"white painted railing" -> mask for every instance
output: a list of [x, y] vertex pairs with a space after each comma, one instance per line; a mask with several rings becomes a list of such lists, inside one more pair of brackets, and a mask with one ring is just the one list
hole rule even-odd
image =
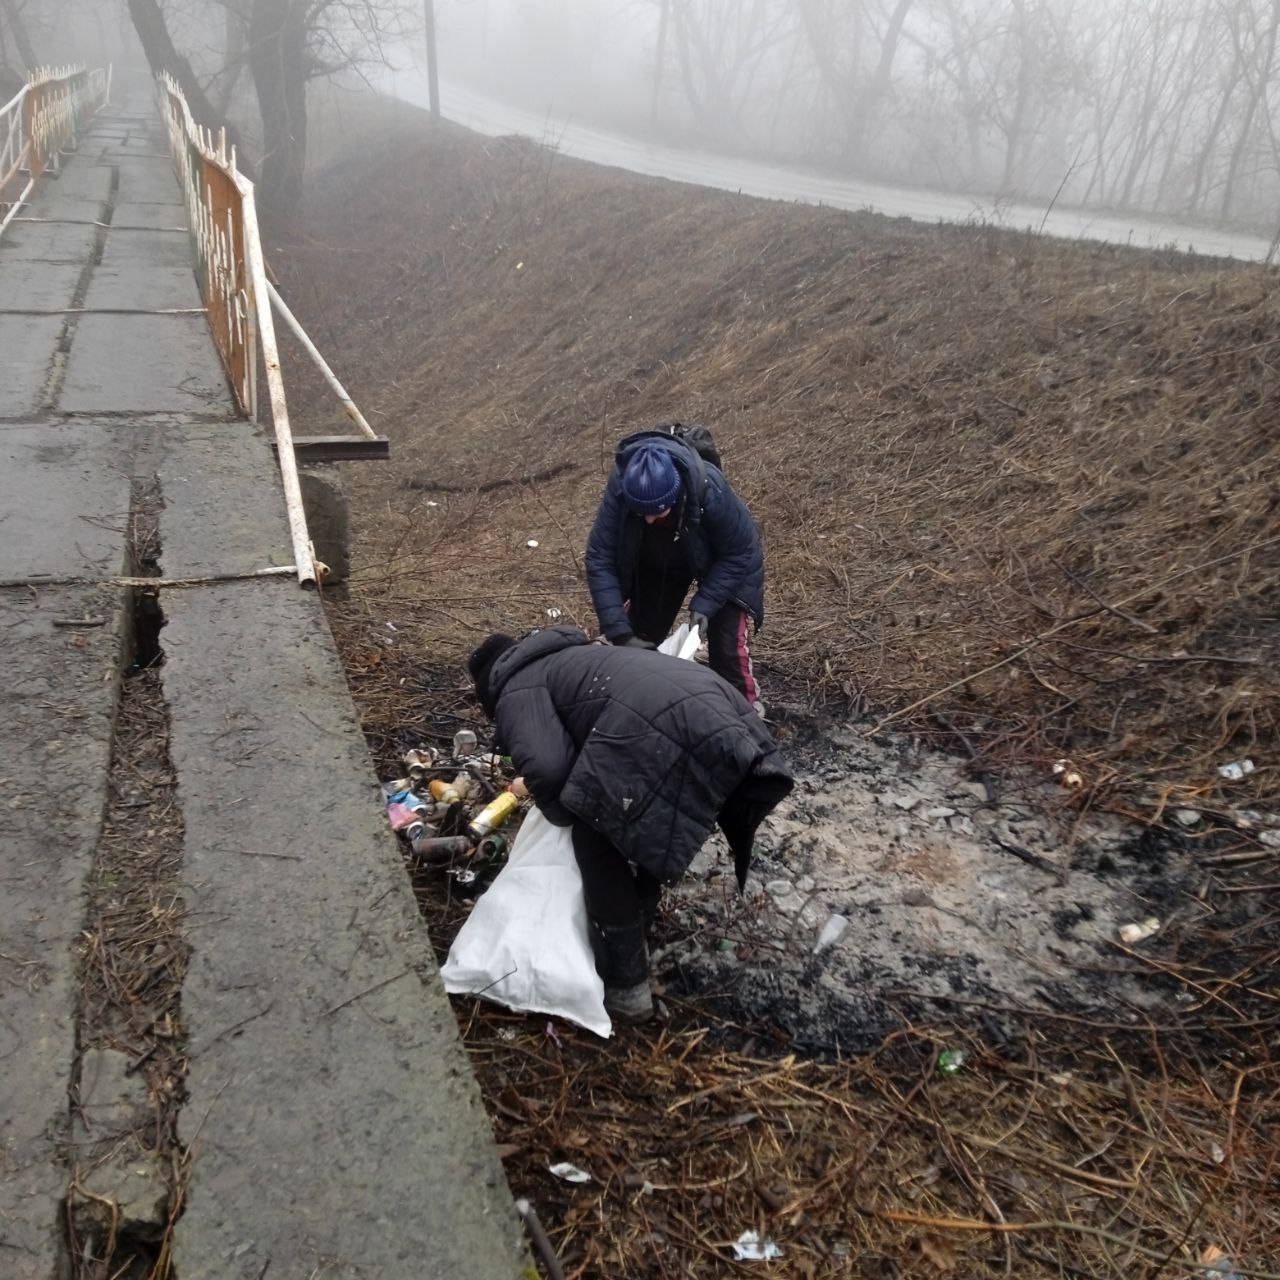
[[161, 111], [168, 128], [172, 153], [186, 205], [198, 279], [214, 339], [240, 407], [250, 419], [257, 415], [257, 355], [260, 346], [266, 377], [297, 576], [303, 586], [316, 586], [318, 570], [306, 523], [258, 225], [253, 183], [238, 171], [234, 147], [228, 145], [224, 129], [216, 134], [195, 123], [183, 94], [167, 72], [157, 78]]
[[110, 98], [111, 67], [89, 71], [71, 66], [40, 68], [31, 73], [27, 83], [12, 100], [0, 108], [0, 235], [7, 228], [45, 170], [58, 171], [61, 149], [73, 145], [85, 126]]

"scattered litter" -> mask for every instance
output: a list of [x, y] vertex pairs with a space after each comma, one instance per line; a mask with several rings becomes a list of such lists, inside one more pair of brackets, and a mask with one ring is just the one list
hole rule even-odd
[[732, 953], [736, 950], [738, 943], [735, 939], [721, 938], [716, 941], [715, 947], [716, 951], [722, 953]]
[[1241, 1280], [1230, 1257], [1221, 1249], [1213, 1245], [1208, 1245], [1202, 1250], [1199, 1260], [1200, 1264], [1205, 1270], [1199, 1274], [1213, 1277], [1216, 1280]]
[[1119, 927], [1118, 934], [1121, 941], [1129, 945], [1145, 940], [1158, 932], [1161, 926], [1161, 921], [1156, 917], [1152, 916], [1146, 918], [1139, 922], [1130, 922]]
[[475, 732], [469, 729], [461, 729], [454, 735], [453, 744], [453, 753], [455, 760], [461, 760], [475, 752], [478, 742]]
[[398, 632], [398, 629], [395, 624], [389, 621], [385, 621], [385, 625], [387, 629], [393, 632]]
[[563, 1042], [559, 1036], [556, 1030], [553, 1022], [549, 1020], [546, 1024], [545, 1033], [560, 1049], [564, 1048]]
[[459, 803], [462, 797], [456, 785], [447, 783], [440, 779], [433, 779], [429, 784], [428, 789], [433, 799], [447, 807]]
[[505, 822], [519, 807], [519, 798], [509, 790], [502, 792], [479, 812], [467, 827], [468, 834], [478, 842], [490, 834]]
[[1272, 848], [1280, 848], [1280, 829], [1268, 829], [1259, 833], [1258, 838], [1263, 845]]
[[937, 1062], [937, 1071], [944, 1076], [953, 1076], [959, 1072], [967, 1060], [969, 1054], [963, 1049], [953, 1048], [944, 1050], [939, 1054]]
[[1190, 809], [1179, 809], [1175, 811], [1174, 816], [1177, 822], [1184, 827], [1190, 828], [1198, 825], [1201, 819], [1201, 815], [1198, 810]]
[[553, 620], [559, 619], [562, 615], [562, 611], [554, 607], [546, 609], [546, 615]]
[[1243, 759], [1218, 767], [1218, 773], [1223, 779], [1229, 781], [1239, 781], [1255, 771], [1255, 763], [1250, 759]]
[[558, 1178], [571, 1183], [582, 1184], [592, 1181], [591, 1175], [585, 1171], [568, 1162], [561, 1162], [549, 1167], [549, 1171]]
[[926, 818], [931, 819], [946, 819], [955, 816], [957, 812], [954, 808], [946, 806], [938, 806], [927, 810], [925, 814]]
[[1216, 1141], [1210, 1144], [1210, 1153], [1213, 1160], [1216, 1164], [1222, 1164], [1225, 1160], [1225, 1151]]
[[538, 540], [534, 539], [530, 539], [526, 541], [526, 546], [531, 549], [536, 549], [539, 545]]
[[396, 831], [405, 830], [415, 823], [420, 823], [425, 809], [424, 803], [411, 793], [398, 793], [404, 797], [388, 804], [387, 809], [388, 820], [392, 829]]
[[783, 1251], [772, 1240], [762, 1239], [756, 1231], [744, 1231], [733, 1245], [735, 1260], [770, 1260], [779, 1259], [784, 1256]]
[[845, 916], [838, 914], [832, 914], [823, 925], [813, 948], [814, 954], [818, 954], [835, 944], [843, 935], [848, 928], [850, 922]]
[[425, 831], [411, 841], [414, 855], [429, 865], [448, 866], [457, 858], [467, 856], [471, 851], [471, 842], [466, 836], [443, 837], [432, 835], [428, 836]]
[[1053, 764], [1052, 771], [1062, 785], [1071, 788], [1078, 788], [1084, 786], [1084, 779], [1080, 772], [1075, 768], [1070, 760], [1060, 759]]
[[507, 1042], [513, 1042], [518, 1038], [518, 1033], [515, 1028], [509, 1027], [500, 1027], [497, 1033], [500, 1040]]
[[403, 756], [403, 762], [412, 776], [415, 772], [420, 774], [426, 770], [434, 767], [436, 763], [436, 752], [428, 746], [427, 748], [416, 748], [409, 751]]

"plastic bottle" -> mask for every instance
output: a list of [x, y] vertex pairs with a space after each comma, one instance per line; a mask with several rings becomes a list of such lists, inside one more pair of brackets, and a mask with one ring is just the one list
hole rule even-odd
[[449, 806], [460, 802], [462, 798], [455, 786], [438, 779], [430, 781], [428, 789], [431, 795], [438, 803]]
[[519, 799], [509, 791], [504, 791], [477, 814], [468, 827], [469, 834], [476, 840], [482, 839], [506, 821], [519, 805]]

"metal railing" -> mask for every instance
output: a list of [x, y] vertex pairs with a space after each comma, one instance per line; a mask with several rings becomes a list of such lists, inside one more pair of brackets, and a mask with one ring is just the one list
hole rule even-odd
[[241, 409], [251, 420], [257, 416], [257, 354], [260, 346], [267, 380], [277, 451], [298, 580], [304, 586], [315, 586], [319, 575], [306, 521], [270, 304], [252, 183], [237, 169], [234, 147], [228, 146], [224, 129], [216, 136], [194, 122], [183, 94], [171, 76], [164, 72], [157, 78], [162, 112], [168, 127], [172, 152], [186, 205], [198, 279], [214, 341]]
[[[258, 417], [258, 351], [264, 368], [298, 578], [303, 586], [314, 586], [321, 575], [308, 534], [297, 469], [297, 442], [292, 435], [272, 310], [274, 305], [341, 401], [348, 416], [362, 432], [363, 442], [376, 442], [382, 453], [371, 451], [366, 456], [385, 456], [387, 442], [374, 432], [267, 278], [256, 211], [254, 185], [237, 168], [235, 148], [229, 145], [224, 128], [216, 133], [195, 123], [182, 92], [171, 76], [164, 72], [156, 78], [162, 114], [167, 124], [173, 157], [185, 200], [197, 274], [212, 334], [240, 408], [251, 419]], [[330, 449], [351, 441], [324, 439]]]
[[111, 67], [89, 71], [79, 67], [48, 67], [32, 71], [25, 86], [0, 111], [0, 234], [9, 225], [45, 170], [57, 172], [62, 149], [74, 143], [83, 128], [110, 97]]

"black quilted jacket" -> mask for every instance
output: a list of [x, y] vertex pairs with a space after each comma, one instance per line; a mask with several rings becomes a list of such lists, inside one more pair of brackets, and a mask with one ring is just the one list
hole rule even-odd
[[560, 626], [535, 632], [497, 659], [490, 678], [498, 737], [543, 813], [561, 826], [579, 818], [611, 841], [626, 857], [666, 882], [680, 877], [715, 825], [725, 801], [746, 777], [776, 780], [783, 795], [792, 779], [766, 727], [742, 696], [722, 678], [700, 664], [644, 650], [591, 643], [576, 627]]

